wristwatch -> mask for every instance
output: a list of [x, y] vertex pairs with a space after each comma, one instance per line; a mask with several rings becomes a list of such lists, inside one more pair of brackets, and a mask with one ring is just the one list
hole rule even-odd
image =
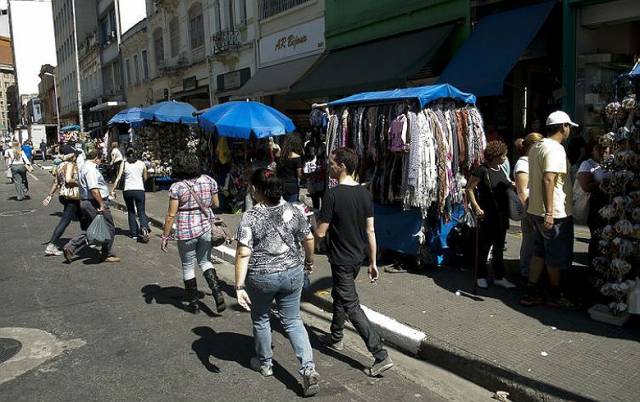
[[240, 290], [245, 290], [245, 286], [243, 285], [236, 285], [235, 288], [237, 291]]

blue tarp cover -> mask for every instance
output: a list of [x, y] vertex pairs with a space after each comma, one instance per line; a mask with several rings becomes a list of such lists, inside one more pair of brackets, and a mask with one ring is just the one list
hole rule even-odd
[[478, 22], [470, 36], [447, 66], [440, 76], [439, 81], [443, 83], [449, 83], [465, 91], [473, 93], [477, 96], [493, 96], [502, 95], [504, 81], [524, 51], [533, 40], [552, 10], [555, 2], [547, 2], [491, 15], [483, 18]]
[[640, 62], [637, 62], [629, 74], [630, 77], [632, 78], [636, 78], [640, 77]]
[[60, 132], [74, 131], [78, 131], [80, 130], [80, 126], [78, 125], [70, 125], [60, 128]]
[[434, 101], [444, 98], [453, 98], [471, 104], [475, 104], [477, 98], [472, 94], [463, 92], [452, 86], [447, 84], [434, 85], [372, 92], [364, 92], [334, 101], [328, 103], [332, 106], [357, 103], [369, 103], [395, 101], [409, 100], [413, 100], [417, 99], [420, 103], [421, 108]]
[[165, 101], [143, 108], [140, 114], [143, 119], [153, 121], [182, 124], [197, 124], [197, 119], [192, 115], [197, 111], [191, 104], [186, 103], [173, 100], [171, 101]]
[[137, 128], [143, 126], [144, 120], [141, 115], [142, 108], [138, 107], [134, 107], [132, 108], [126, 109], [119, 112], [115, 115], [109, 120], [108, 125], [121, 124], [128, 124], [132, 127]]
[[405, 211], [399, 206], [384, 206], [376, 204], [374, 206], [376, 240], [379, 247], [403, 253], [409, 255], [417, 255], [419, 245], [417, 235], [421, 232], [422, 219], [420, 210], [414, 209]]

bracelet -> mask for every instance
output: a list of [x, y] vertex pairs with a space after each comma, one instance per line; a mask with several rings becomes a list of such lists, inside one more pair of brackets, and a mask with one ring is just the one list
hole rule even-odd
[[240, 290], [245, 290], [245, 286], [243, 285], [236, 285], [235, 288], [237, 291]]
[[160, 237], [162, 241], [169, 240], [170, 240], [170, 235], [166, 235], [162, 234]]
[[544, 216], [547, 217], [545, 216], [549, 216], [553, 217], [553, 214], [551, 213], [545, 213]]

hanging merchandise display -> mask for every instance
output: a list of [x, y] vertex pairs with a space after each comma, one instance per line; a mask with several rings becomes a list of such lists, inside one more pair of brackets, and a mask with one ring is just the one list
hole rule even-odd
[[[463, 188], [472, 169], [482, 163], [484, 149], [486, 145], [482, 117], [475, 105], [475, 97], [447, 84], [360, 94], [329, 103], [330, 112], [326, 126], [326, 154], [339, 147], [352, 147], [360, 157], [360, 165], [357, 174], [361, 182], [368, 184], [376, 205], [376, 226], [380, 228], [378, 242], [381, 247], [419, 256], [425, 264], [442, 264], [446, 245], [446, 233], [464, 211]], [[405, 222], [401, 227], [390, 229], [396, 222]], [[409, 215], [414, 216], [408, 222], [405, 218]], [[314, 111], [313, 119], [320, 115]], [[329, 182], [330, 187], [337, 183]]]
[[[610, 149], [610, 157], [603, 162], [603, 166], [608, 172], [608, 178], [602, 182], [601, 189], [609, 198], [609, 203], [599, 211], [604, 221], [603, 226], [598, 229], [600, 240], [598, 246], [598, 255], [593, 261], [593, 266], [598, 275], [597, 284], [601, 292], [608, 300], [609, 311], [615, 315], [630, 313], [638, 314], [638, 282], [631, 280], [639, 275], [640, 263], [640, 106], [636, 101], [638, 94], [628, 94], [620, 101], [611, 102], [604, 110], [605, 120], [613, 130], [600, 138], [600, 144]], [[634, 307], [628, 310], [628, 300], [632, 301]]]

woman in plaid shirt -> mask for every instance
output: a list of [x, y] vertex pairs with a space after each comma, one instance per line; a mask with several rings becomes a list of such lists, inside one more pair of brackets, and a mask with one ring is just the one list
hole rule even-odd
[[[214, 179], [206, 175], [200, 173], [200, 162], [197, 156], [187, 153], [183, 153], [176, 158], [172, 176], [180, 181], [173, 184], [169, 191], [170, 200], [162, 237], [161, 248], [165, 252], [172, 228], [175, 221], [176, 227], [174, 234], [180, 255], [187, 301], [186, 310], [195, 314], [199, 311], [197, 286], [194, 267], [197, 263], [203, 271], [203, 275], [211, 290], [219, 313], [226, 309], [224, 297], [219, 287], [217, 275], [210, 258], [212, 246], [211, 241], [211, 227], [210, 220], [214, 214], [210, 209], [219, 207], [218, 186]], [[202, 211], [196, 197], [208, 211], [206, 216]]]

